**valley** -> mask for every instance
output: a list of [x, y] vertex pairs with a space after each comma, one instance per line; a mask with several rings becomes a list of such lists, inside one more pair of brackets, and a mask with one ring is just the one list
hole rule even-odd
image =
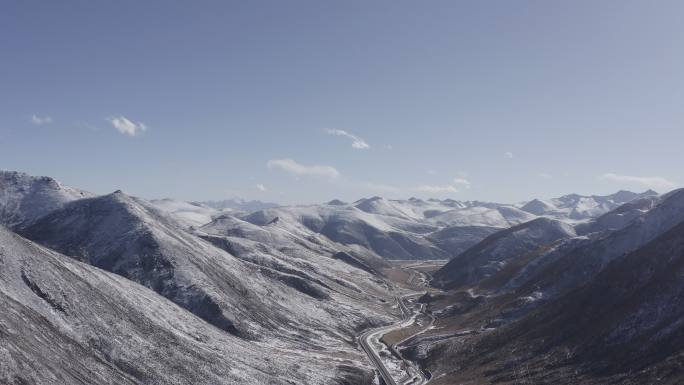
[[401, 311], [402, 320], [394, 324], [364, 331], [359, 337], [359, 343], [377, 370], [386, 385], [398, 385], [411, 384], [420, 385], [427, 384], [430, 379], [430, 374], [425, 372], [415, 363], [405, 359], [398, 348], [403, 342], [422, 333], [432, 327], [434, 317], [425, 313], [425, 304], [419, 303], [418, 299], [427, 293], [419, 290], [433, 290], [428, 287], [429, 276], [424, 270], [431, 271], [442, 265], [444, 261], [432, 261], [426, 262], [413, 261], [409, 262], [394, 262], [388, 270], [401, 273], [407, 279], [395, 281], [411, 293], [403, 293], [396, 297], [397, 308]]

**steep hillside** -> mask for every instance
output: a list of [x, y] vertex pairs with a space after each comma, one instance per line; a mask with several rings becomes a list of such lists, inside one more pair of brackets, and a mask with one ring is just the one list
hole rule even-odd
[[34, 244], [0, 227], [0, 323], [0, 383], [7, 384], [187, 384], [273, 384], [370, 383], [370, 379], [363, 369], [355, 369], [341, 356], [337, 359], [279, 348], [268, 342], [246, 341], [221, 331], [146, 288], [124, 278], [79, 262]]
[[531, 253], [548, 246], [559, 240], [571, 238], [576, 235], [574, 229], [569, 225], [559, 221], [545, 218], [539, 218], [493, 234], [469, 249], [455, 257], [434, 274], [433, 284], [441, 288], [452, 289], [476, 284], [480, 281], [490, 277], [505, 268], [509, 260]]
[[540, 307], [521, 320], [495, 330], [444, 339], [431, 345], [426, 364], [440, 374], [435, 384], [494, 382], [498, 383], [621, 384], [653, 383], [664, 384], [678, 384], [684, 382], [684, 373], [681, 369], [684, 361], [684, 244], [684, 221], [631, 253], [615, 259], [586, 285]]
[[73, 202], [41, 219], [23, 231], [24, 235], [44, 245], [80, 260], [130, 279], [150, 288], [218, 328], [247, 340], [271, 340], [282, 346], [347, 352], [356, 355], [352, 341], [358, 329], [387, 320], [389, 294], [384, 283], [372, 274], [343, 262], [304, 251], [297, 256], [288, 256], [254, 242], [243, 239], [232, 243], [243, 249], [237, 256], [220, 247], [187, 232], [171, 217], [144, 201], [118, 191], [110, 195]]

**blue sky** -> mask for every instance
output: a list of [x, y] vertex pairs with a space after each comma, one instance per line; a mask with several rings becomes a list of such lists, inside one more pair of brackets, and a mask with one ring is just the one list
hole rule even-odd
[[683, 1], [220, 1], [57, 1], [3, 1], [0, 19], [0, 168], [52, 176], [66, 183], [102, 194], [120, 188], [145, 198], [214, 199], [236, 196], [289, 203], [304, 203], [371, 196], [476, 199], [509, 202], [574, 192], [603, 194], [621, 189], [666, 191], [683, 184], [684, 145], [684, 48]]

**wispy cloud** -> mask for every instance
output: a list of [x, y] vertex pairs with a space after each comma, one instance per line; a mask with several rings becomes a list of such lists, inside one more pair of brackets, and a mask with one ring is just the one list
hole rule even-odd
[[504, 156], [509, 159], [513, 159], [514, 158], [514, 154], [512, 152], [508, 151], [503, 153]]
[[418, 187], [417, 186], [416, 190], [427, 193], [433, 194], [449, 192], [455, 193], [459, 191], [455, 186], [449, 185], [422, 185]]
[[135, 122], [123, 116], [116, 117], [112, 117], [107, 119], [111, 124], [115, 128], [122, 134], [129, 136], [135, 136], [145, 131], [147, 127], [144, 123], [140, 122]]
[[278, 169], [296, 176], [305, 176], [320, 177], [332, 179], [339, 177], [340, 174], [334, 167], [322, 165], [307, 165], [301, 164], [292, 159], [275, 159], [267, 161], [267, 167], [270, 169]]
[[259, 191], [263, 192], [267, 191], [266, 187], [262, 184], [256, 184], [256, 186], [255, 186]]
[[327, 132], [329, 135], [340, 136], [346, 137], [352, 140], [352, 147], [356, 149], [369, 149], [370, 145], [363, 139], [344, 130], [336, 129], [328, 129]]
[[661, 176], [637, 176], [621, 175], [613, 173], [606, 173], [599, 176], [598, 179], [618, 183], [639, 185], [654, 189], [669, 190], [680, 186], [680, 184]]
[[463, 178], [454, 178], [453, 180], [453, 184], [458, 187], [465, 189], [466, 189], [470, 188], [471, 184], [467, 179]]
[[43, 125], [52, 123], [53, 121], [52, 117], [46, 115], [44, 116], [35, 115], [35, 114], [31, 116], [31, 122], [36, 125]]
[[538, 176], [545, 179], [549, 179], [552, 178], [552, 175], [547, 173], [539, 173]]
[[416, 188], [416, 190], [427, 193], [431, 194], [448, 193], [456, 193], [465, 189], [470, 189], [471, 183], [467, 179], [463, 178], [454, 178], [450, 184], [444, 185], [422, 185]]

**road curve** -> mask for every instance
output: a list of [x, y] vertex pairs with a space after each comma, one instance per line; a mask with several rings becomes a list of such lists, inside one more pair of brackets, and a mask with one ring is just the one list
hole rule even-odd
[[[392, 376], [390, 372], [383, 362], [378, 353], [373, 347], [372, 339], [377, 337], [379, 339], [385, 334], [397, 329], [408, 327], [414, 323], [417, 315], [421, 313], [425, 306], [421, 306], [421, 310], [413, 313], [408, 309], [404, 303], [404, 298], [415, 297], [417, 294], [410, 294], [397, 299], [399, 307], [402, 311], [403, 319], [401, 322], [394, 324], [368, 330], [361, 334], [359, 341], [362, 348], [368, 356], [371, 362], [376, 368], [387, 385], [401, 385]], [[419, 368], [402, 358], [406, 365], [414, 368], [420, 378], [419, 382], [413, 382], [415, 385], [426, 384], [429, 380]]]

